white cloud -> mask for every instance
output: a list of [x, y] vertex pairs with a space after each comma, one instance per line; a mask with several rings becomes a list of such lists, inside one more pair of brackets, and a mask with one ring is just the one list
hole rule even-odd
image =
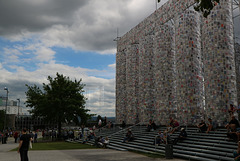
[[108, 65], [108, 67], [115, 69], [116, 67], [116, 63]]
[[[53, 0], [54, 1], [44, 1], [38, 2], [30, 0], [19, 0], [19, 3], [13, 3], [9, 1], [2, 2], [0, 9], [0, 14], [10, 12], [6, 9], [11, 6], [11, 10], [14, 11], [8, 19], [2, 14], [0, 17], [3, 21], [0, 25], [0, 35], [8, 38], [14, 41], [21, 41], [30, 39], [35, 40], [44, 47], [49, 48], [56, 46], [73, 48], [75, 50], [96, 52], [100, 54], [114, 54], [116, 51], [116, 44], [113, 40], [117, 35], [116, 31], [119, 27], [120, 36], [128, 31], [155, 10], [155, 1], [143, 0], [121, 0], [117, 1], [107, 0], [103, 1], [93, 0], [86, 0], [77, 2], [73, 0], [69, 2]], [[34, 40], [33, 43], [37, 43]]]
[[52, 49], [44, 47], [42, 47], [38, 49], [37, 50], [35, 53], [37, 55], [36, 58], [37, 60], [42, 61], [48, 62], [49, 61], [53, 60], [55, 52], [55, 51], [52, 50]]
[[[90, 103], [87, 104], [87, 108], [89, 108], [92, 113], [109, 116], [115, 116], [115, 79], [108, 79], [100, 78], [93, 76], [89, 76], [93, 70], [77, 67], [72, 67], [65, 65], [60, 64], [56, 64], [54, 61], [50, 61], [47, 65], [42, 63], [38, 64], [38, 69], [34, 71], [26, 71], [23, 67], [15, 66], [11, 66], [17, 70], [17, 72], [10, 72], [4, 69], [0, 63], [0, 72], [2, 75], [0, 81], [0, 87], [8, 86], [10, 92], [9, 95], [9, 100], [13, 99], [20, 98], [22, 102], [26, 101], [25, 94], [26, 89], [25, 84], [31, 85], [35, 84], [41, 87], [43, 83], [48, 83], [47, 78], [48, 75], [54, 77], [55, 77], [57, 72], [66, 76], [70, 77], [70, 79], [76, 79], [78, 80], [82, 78], [82, 82], [86, 85], [85, 90], [95, 91], [89, 96]], [[105, 77], [105, 73], [112, 72], [110, 71], [106, 71], [94, 70], [95, 74], [100, 76]], [[5, 94], [3, 90], [0, 90], [0, 96]]]

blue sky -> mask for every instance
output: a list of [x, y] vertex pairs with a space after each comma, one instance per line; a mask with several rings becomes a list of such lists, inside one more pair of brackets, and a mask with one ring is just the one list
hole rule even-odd
[[[9, 100], [21, 99], [21, 106], [24, 107], [26, 84], [31, 85], [35, 84], [39, 86], [43, 83], [47, 83], [47, 76], [55, 77], [57, 72], [74, 79], [82, 79], [84, 84], [86, 84], [85, 90], [88, 98], [87, 107], [93, 113], [105, 116], [115, 116], [115, 64], [116, 42], [112, 40], [117, 37], [117, 27], [119, 30], [119, 36], [123, 35], [155, 10], [156, 0], [120, 0], [116, 1], [108, 0], [101, 1], [93, 0], [80, 0], [82, 1], [70, 0], [66, 1], [62, 0], [10, 0], [8, 1], [0, 1], [0, 96], [5, 96], [6, 92], [2, 89], [7, 86], [9, 90]], [[163, 0], [159, 6], [167, 1]], [[24, 114], [28, 109], [24, 108]]]
[[[101, 55], [95, 52], [88, 52], [74, 51], [70, 48], [53, 48], [53, 50], [57, 53], [55, 54], [56, 58], [56, 62], [59, 63], [75, 67], [79, 66], [80, 63], [82, 68], [95, 69], [103, 70], [107, 68], [109, 64], [114, 64], [115, 62], [115, 54]], [[100, 62], [102, 63], [99, 63]]]

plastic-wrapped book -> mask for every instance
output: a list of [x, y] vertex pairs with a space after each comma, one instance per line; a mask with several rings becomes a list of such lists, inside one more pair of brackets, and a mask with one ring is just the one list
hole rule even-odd
[[234, 47], [233, 34], [233, 28], [232, 9], [231, 0], [225, 0], [220, 2], [213, 10], [207, 19], [203, 18], [202, 37], [202, 49], [204, 64], [204, 71], [206, 107], [206, 113], [207, 117], [210, 117], [220, 125], [221, 125], [229, 119], [228, 109], [230, 104], [237, 105], [237, 96], [236, 83], [235, 64]]
[[203, 109], [203, 88], [202, 65], [201, 52], [200, 29], [200, 15], [195, 11], [190, 10], [186, 10], [186, 11], [176, 17], [175, 22], [175, 33], [176, 33], [175, 37], [176, 65], [176, 85], [177, 112], [178, 115], [177, 118], [181, 124], [188, 124], [197, 125], [198, 117], [201, 113]]

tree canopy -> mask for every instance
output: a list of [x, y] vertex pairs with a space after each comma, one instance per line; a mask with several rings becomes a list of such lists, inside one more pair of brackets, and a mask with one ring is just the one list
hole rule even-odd
[[[195, 10], [202, 13], [205, 18], [211, 13], [211, 11], [218, 2], [219, 4], [219, 0], [194, 0], [196, 1], [196, 5], [194, 7]], [[158, 4], [160, 1], [162, 0], [158, 0]]]
[[206, 17], [210, 14], [212, 9], [213, 9], [215, 5], [217, 5], [218, 2], [219, 4], [219, 0], [194, 0], [196, 1], [196, 5], [194, 7], [195, 10], [199, 12], [202, 12], [203, 16]]
[[85, 85], [81, 83], [82, 79], [73, 81], [68, 77], [64, 76], [61, 74], [57, 73], [55, 78], [48, 76], [48, 84], [43, 83], [42, 91], [38, 86], [34, 85], [32, 86], [26, 85], [28, 89], [26, 93], [27, 100], [25, 105], [32, 108], [29, 112], [33, 114], [33, 117], [44, 117], [47, 121], [58, 124], [58, 129], [60, 135], [61, 133], [62, 123], [71, 122], [73, 121], [78, 122], [80, 117], [82, 123], [86, 123], [86, 121], [92, 116], [86, 112], [91, 111], [85, 108], [86, 99], [83, 94], [84, 90], [83, 89]]

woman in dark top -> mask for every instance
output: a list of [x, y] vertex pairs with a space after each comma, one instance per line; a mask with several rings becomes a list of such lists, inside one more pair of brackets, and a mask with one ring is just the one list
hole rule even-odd
[[25, 129], [22, 130], [22, 135], [21, 135], [18, 149], [18, 153], [20, 153], [21, 161], [28, 161], [28, 156], [29, 142], [32, 141], [31, 135], [26, 133], [27, 130]]

